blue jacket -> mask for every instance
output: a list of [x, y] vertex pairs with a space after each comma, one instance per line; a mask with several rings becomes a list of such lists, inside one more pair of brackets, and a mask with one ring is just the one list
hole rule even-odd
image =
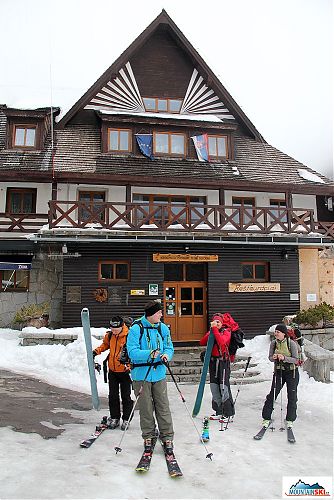
[[[149, 329], [144, 328], [144, 332], [140, 341], [140, 327], [137, 323], [130, 327], [127, 339], [127, 348], [130, 359], [133, 364], [148, 363], [160, 361], [160, 355], [166, 354], [171, 361], [174, 352], [174, 348], [172, 342], [169, 329], [164, 323], [161, 323], [161, 336], [157, 328], [158, 324], [151, 325], [144, 315], [139, 320], [143, 326], [150, 327]], [[149, 382], [156, 382], [166, 377], [166, 367], [163, 363], [152, 367], [146, 379]], [[131, 376], [133, 380], [138, 381], [144, 380], [149, 366], [142, 366], [131, 368]], [[150, 352], [155, 349], [159, 349], [160, 353], [158, 357], [153, 360], [150, 356]]]

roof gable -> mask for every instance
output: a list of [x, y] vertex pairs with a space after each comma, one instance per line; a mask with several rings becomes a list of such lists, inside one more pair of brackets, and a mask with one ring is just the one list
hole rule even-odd
[[[165, 50], [170, 52], [164, 57], [168, 64], [163, 62], [163, 53], [159, 52], [160, 64], [161, 71], [165, 71], [164, 75], [159, 75], [160, 81], [166, 85], [165, 95], [157, 97], [173, 97], [182, 99], [181, 114], [214, 114], [224, 120], [237, 120], [251, 136], [262, 141], [262, 137], [244, 113], [187, 39], [164, 10], [158, 17], [149, 25], [63, 117], [58, 124], [61, 129], [81, 110], [86, 109], [137, 112], [145, 111], [143, 97], [148, 93], [140, 76], [140, 58], [144, 61], [150, 58], [151, 40], [158, 35], [168, 37], [174, 43], [164, 44]], [[172, 62], [177, 52], [184, 58], [184, 66], [182, 70], [183, 80], [179, 77], [177, 89], [178, 95], [168, 95], [168, 86], [166, 82], [172, 82], [176, 75]], [[153, 60], [150, 70], [152, 77], [156, 73]], [[171, 56], [171, 44], [177, 48]]]

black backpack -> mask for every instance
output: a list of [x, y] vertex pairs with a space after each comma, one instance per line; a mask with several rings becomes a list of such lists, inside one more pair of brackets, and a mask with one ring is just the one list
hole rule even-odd
[[235, 355], [237, 351], [238, 348], [246, 347], [245, 346], [243, 342], [244, 337], [244, 333], [240, 328], [236, 330], [231, 332], [231, 338], [229, 348], [229, 354], [231, 355]]
[[[131, 326], [138, 324], [140, 328], [139, 344], [140, 343], [143, 336], [145, 329], [149, 341], [149, 335], [148, 330], [152, 329], [156, 329], [163, 340], [162, 334], [161, 331], [161, 323], [160, 321], [157, 327], [157, 328], [154, 327], [144, 326], [140, 320], [138, 320], [133, 322]], [[128, 354], [127, 348], [127, 344], [125, 343], [121, 351], [119, 358], [119, 362], [122, 364], [131, 364], [131, 361]], [[140, 365], [135, 365], [138, 366]]]

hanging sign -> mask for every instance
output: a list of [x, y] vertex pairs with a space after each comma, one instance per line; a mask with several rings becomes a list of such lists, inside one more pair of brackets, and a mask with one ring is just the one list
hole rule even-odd
[[267, 292], [279, 292], [280, 290], [280, 283], [229, 283], [228, 286], [228, 291], [231, 292]]
[[153, 261], [156, 262], [218, 262], [218, 255], [188, 254], [164, 254], [158, 253], [153, 255]]
[[130, 290], [130, 295], [133, 296], [140, 296], [145, 295], [145, 290], [141, 289], [132, 289], [134, 290]]

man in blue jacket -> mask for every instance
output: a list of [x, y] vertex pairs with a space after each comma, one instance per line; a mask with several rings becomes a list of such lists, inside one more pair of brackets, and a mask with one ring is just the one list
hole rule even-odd
[[145, 306], [145, 314], [136, 322], [130, 328], [127, 339], [127, 345], [128, 353], [132, 363], [131, 376], [136, 397], [143, 386], [142, 391], [138, 401], [140, 417], [140, 423], [145, 450], [152, 445], [152, 439], [156, 439], [157, 434], [154, 413], [158, 424], [159, 436], [167, 449], [172, 450], [174, 433], [167, 392], [166, 373], [166, 367], [164, 363], [172, 359], [174, 351], [169, 329], [165, 324], [160, 322], [162, 315], [162, 306], [160, 302], [151, 300]]

